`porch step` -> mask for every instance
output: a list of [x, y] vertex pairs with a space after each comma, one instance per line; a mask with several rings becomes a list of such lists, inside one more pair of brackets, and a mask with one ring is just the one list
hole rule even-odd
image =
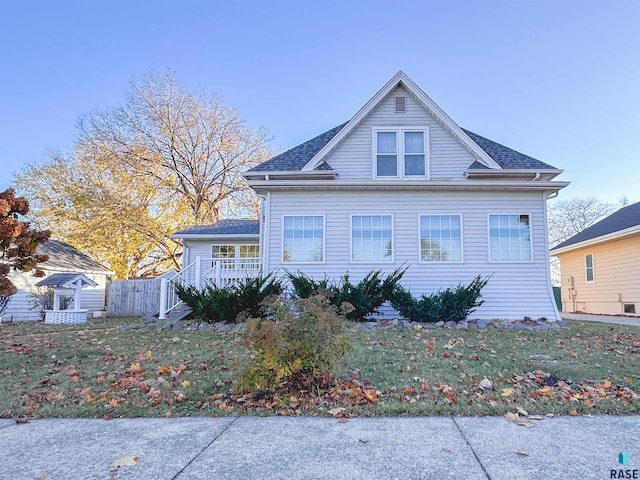
[[184, 305], [181, 306], [171, 311], [167, 317], [166, 321], [169, 323], [174, 323], [179, 321], [183, 319], [187, 316], [192, 312], [191, 308]]

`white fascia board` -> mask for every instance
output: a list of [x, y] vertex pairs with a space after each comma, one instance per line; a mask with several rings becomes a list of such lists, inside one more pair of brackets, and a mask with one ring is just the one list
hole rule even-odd
[[624, 237], [638, 233], [640, 233], [640, 224], [632, 227], [614, 232], [577, 243], [560, 248], [554, 248], [550, 250], [550, 254], [555, 256], [559, 254], [605, 242], [618, 239]]
[[465, 174], [469, 177], [476, 176], [486, 176], [484, 175], [495, 176], [499, 175], [502, 176], [506, 176], [516, 174], [520, 175], [525, 174], [534, 175], [538, 173], [543, 174], [553, 174], [556, 176], [564, 172], [560, 169], [504, 169], [499, 170], [489, 169], [486, 170], [482, 169], [469, 169], [465, 170]]
[[95, 274], [102, 275], [114, 275], [115, 272], [108, 270], [97, 270], [87, 269], [80, 267], [67, 268], [59, 267], [40, 266], [41, 269], [46, 272], [61, 273], [67, 273], [65, 272], [74, 273]]
[[241, 175], [246, 179], [253, 176], [260, 176], [264, 177], [275, 176], [290, 176], [294, 175], [299, 176], [325, 176], [329, 177], [337, 175], [335, 170], [304, 170], [306, 171], [298, 170], [267, 170], [265, 171], [251, 171], [241, 172]]
[[470, 181], [409, 181], [353, 180], [329, 181], [325, 180], [301, 181], [254, 180], [246, 182], [254, 189], [277, 190], [306, 190], [310, 189], [321, 190], [342, 190], [347, 189], [352, 190], [356, 189], [363, 190], [486, 190], [530, 190], [557, 191], [567, 186], [570, 182], [544, 181], [523, 181], [491, 180], [474, 182]]
[[313, 170], [324, 157], [343, 139], [396, 87], [401, 83], [412, 94], [438, 119], [474, 153], [479, 161], [489, 168], [494, 169], [501, 169], [501, 166], [484, 151], [422, 90], [403, 72], [401, 70], [375, 94], [349, 121], [336, 135], [303, 166], [302, 171]]
[[214, 240], [228, 240], [232, 238], [241, 240], [246, 239], [255, 239], [259, 238], [259, 234], [218, 234], [196, 233], [191, 233], [189, 234], [170, 234], [169, 238], [173, 239], [177, 239]]

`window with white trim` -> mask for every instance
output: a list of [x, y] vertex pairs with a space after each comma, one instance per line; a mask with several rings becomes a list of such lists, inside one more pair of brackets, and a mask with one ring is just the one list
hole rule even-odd
[[259, 268], [259, 245], [253, 244], [245, 244], [241, 245], [231, 244], [225, 245], [212, 245], [212, 257], [214, 260], [214, 265], [216, 260], [222, 260], [223, 268], [230, 269], [235, 268], [239, 263], [233, 260], [240, 259], [240, 268], [244, 269], [255, 268]]
[[489, 229], [490, 261], [497, 261], [515, 262], [520, 261], [531, 261], [532, 257], [531, 248], [531, 235], [530, 216], [526, 214], [522, 215], [514, 214], [507, 215], [489, 215]]
[[352, 215], [351, 220], [351, 258], [352, 262], [391, 262], [393, 259], [393, 246], [392, 215]]
[[414, 128], [394, 129], [380, 128], [374, 130], [374, 171], [376, 177], [410, 177], [418, 178], [427, 176], [427, 162], [428, 128]]
[[586, 283], [592, 283], [595, 281], [594, 272], [594, 261], [593, 254], [586, 254], [585, 257], [585, 275]]
[[324, 261], [324, 216], [283, 216], [283, 253], [282, 260], [286, 263], [319, 263]]
[[462, 259], [462, 246], [461, 223], [460, 215], [420, 215], [420, 260], [423, 262], [460, 262]]

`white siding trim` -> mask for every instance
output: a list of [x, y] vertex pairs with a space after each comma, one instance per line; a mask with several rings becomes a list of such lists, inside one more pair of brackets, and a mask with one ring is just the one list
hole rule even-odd
[[[461, 213], [437, 213], [418, 213], [417, 217], [418, 255], [418, 262], [425, 265], [436, 264], [460, 264], [464, 263], [464, 215]], [[460, 250], [461, 260], [457, 261], [423, 261], [421, 253], [421, 216], [458, 216], [460, 219], [461, 251]]]
[[[349, 259], [351, 264], [359, 265], [366, 264], [381, 264], [383, 265], [395, 263], [395, 221], [394, 214], [390, 213], [372, 213], [362, 212], [364, 213], [350, 214], [349, 219]], [[391, 260], [371, 261], [353, 261], [353, 216], [391, 216]]]
[[[555, 315], [555, 320], [560, 320], [561, 318], [556, 302], [551, 279], [551, 271], [549, 249], [549, 242], [548, 235], [544, 235], [543, 242], [544, 240], [544, 250], [546, 253], [546, 262], [545, 260], [546, 273], [547, 287], [549, 296], [552, 301], [552, 305]], [[547, 205], [547, 195], [542, 192], [542, 202], [543, 222], [544, 232], [548, 232]]]
[[[489, 263], [498, 263], [502, 264], [507, 263], [534, 263], [534, 256], [533, 245], [534, 241], [533, 232], [533, 216], [531, 212], [522, 212], [518, 213], [508, 212], [489, 212], [486, 217], [487, 219], [487, 258]], [[491, 246], [490, 223], [490, 215], [528, 215], [529, 219], [529, 230], [530, 252], [530, 260], [491, 260]]]

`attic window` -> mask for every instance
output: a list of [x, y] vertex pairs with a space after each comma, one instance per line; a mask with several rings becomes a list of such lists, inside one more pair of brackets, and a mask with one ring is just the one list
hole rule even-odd
[[398, 96], [394, 97], [394, 109], [395, 113], [406, 113], [406, 96]]

